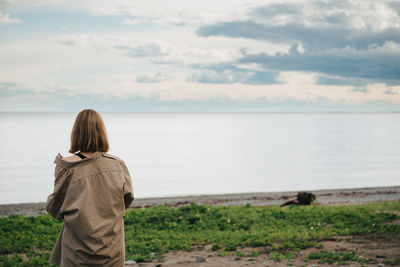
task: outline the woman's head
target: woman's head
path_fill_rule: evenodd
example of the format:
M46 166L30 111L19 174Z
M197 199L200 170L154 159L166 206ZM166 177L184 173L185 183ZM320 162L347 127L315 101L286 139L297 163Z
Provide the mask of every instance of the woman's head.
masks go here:
M71 137L71 146L69 150L70 153L74 153L78 151L83 152L94 152L98 151L103 152L108 152L109 148L109 144L105 127L103 120L101 116L97 111L90 109L85 109L80 112L77 116L72 130Z

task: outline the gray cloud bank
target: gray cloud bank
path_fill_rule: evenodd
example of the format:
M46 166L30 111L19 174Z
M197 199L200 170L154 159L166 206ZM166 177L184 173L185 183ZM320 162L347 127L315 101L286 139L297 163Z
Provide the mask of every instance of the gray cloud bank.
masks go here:
M156 96L149 97L133 96L126 96L122 98L119 96L88 93L81 93L72 95L65 89L54 91L39 91L35 92L23 89L13 89L8 91L4 91L5 88L15 87L16 86L0 82L0 112L19 111L75 111L90 107L100 111L123 112L322 112L399 112L398 105L390 101L380 100L368 101L361 104L350 104L343 102L334 102L325 98L320 98L313 100L297 100L289 98L284 98L279 101L276 101L267 97L261 97L257 99L244 101L240 100L235 100L228 97L212 98L206 101L196 100L163 100ZM22 101L14 101L16 96Z
M245 20L221 22L201 27L197 30L197 34L204 37L213 36L222 36L234 38L245 38L259 40L271 43L288 44L292 47L287 54L278 53L272 56L265 53L257 53L251 54L244 52L241 58L232 65L241 64L258 64L266 73L286 71L297 71L318 73L321 77L317 78L317 83L329 85L363 85L376 82L392 85L400 85L400 6L398 2L368 1L355 2L345 1L319 1L306 4L272 4L255 8L249 11ZM213 70L214 66L203 66L203 68ZM232 69L228 67L218 71L223 72ZM267 78L267 83L272 82Z

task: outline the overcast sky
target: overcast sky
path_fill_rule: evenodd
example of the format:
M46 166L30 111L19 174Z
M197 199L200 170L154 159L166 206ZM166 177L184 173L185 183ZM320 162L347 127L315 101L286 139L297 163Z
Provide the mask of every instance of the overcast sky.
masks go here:
M400 111L400 1L270 1L214 0L190 1L186 0L152 1L60 1L0 0L0 110L41 111L73 111L88 107L106 111Z

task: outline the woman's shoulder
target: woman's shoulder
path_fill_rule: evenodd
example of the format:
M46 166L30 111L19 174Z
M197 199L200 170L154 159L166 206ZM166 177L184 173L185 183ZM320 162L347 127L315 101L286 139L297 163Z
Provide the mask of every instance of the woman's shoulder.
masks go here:
M120 163L118 164L124 168L128 168L127 167L124 161L120 158L114 155L107 153L102 153L103 157L111 160L115 160L113 161Z
M100 152L94 152L94 153L87 157L88 158L81 159L79 156L75 155L65 157L58 153L54 161L55 164L58 165L69 168L73 168L72 167L85 165L95 161L99 158L101 157L102 153Z
M102 152L102 156L106 158L107 158L119 161L119 162L123 161L122 159L114 155L104 152Z

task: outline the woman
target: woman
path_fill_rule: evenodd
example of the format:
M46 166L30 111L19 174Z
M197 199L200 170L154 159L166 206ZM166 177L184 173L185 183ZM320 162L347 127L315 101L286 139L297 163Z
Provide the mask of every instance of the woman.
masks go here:
M64 224L49 260L52 265L71 266L89 265L94 266L124 266L125 252L123 215L134 199L131 179L126 165L121 159L106 153L110 149L105 128L102 118L99 113L94 110L86 109L79 113L72 128L70 153L75 155L68 157L62 157L59 153L55 159L55 176L54 193L48 196L46 209L55 219L64 220Z

